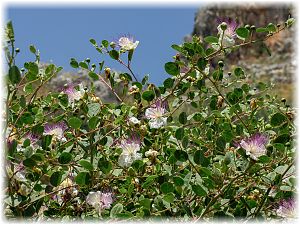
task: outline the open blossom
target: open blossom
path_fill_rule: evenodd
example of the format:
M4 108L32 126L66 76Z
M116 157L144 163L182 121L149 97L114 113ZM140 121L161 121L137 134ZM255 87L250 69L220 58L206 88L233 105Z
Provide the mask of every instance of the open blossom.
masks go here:
M146 108L145 116L148 120L149 118L149 124L150 128L159 128L166 125L167 121L167 117L166 117L163 115L167 112L166 107L166 103L159 100L151 107L147 109Z
M281 217L284 218L288 219L295 218L296 216L296 203L294 198L289 198L291 199L284 199L279 202L278 207L276 210L276 214Z
M139 43L139 41L134 41L133 37L122 36L118 41L118 45L119 45L121 50L124 51L134 50L138 45Z
M107 209L111 207L111 205L114 201L114 197L112 192L108 191L104 192L99 191L95 192L90 192L87 197L86 200L87 203L96 209L100 211L103 209Z
M80 84L78 85L79 89L78 91L73 84L70 84L66 86L63 90L63 91L68 97L69 104L73 104L74 102L79 100L84 96L85 92L82 84Z
M44 135L52 135L54 140L55 139L56 139L64 141L66 140L64 136L64 133L67 128L67 126L64 122L60 122L58 123L50 124L46 124L44 128Z
M246 138L237 143L237 147L241 147L241 148L245 149L247 155L248 155L254 160L258 160L259 157L266 154L267 151L265 146L268 142L268 138L266 135L259 133L257 133L248 138Z
M221 45L221 40L222 42L222 46L225 47L230 47L234 45L235 43L236 34L235 31L238 25L238 23L230 18L226 18L228 19L218 19L219 24L217 28L218 29L219 39L219 45ZM222 25L222 24L226 23L227 27L225 31L223 31L221 27Z
M140 149L140 142L139 138L135 136L131 136L130 138L122 140L119 146L123 150L118 160L119 165L123 167L128 167L136 160L141 159L142 155L143 154L139 153Z

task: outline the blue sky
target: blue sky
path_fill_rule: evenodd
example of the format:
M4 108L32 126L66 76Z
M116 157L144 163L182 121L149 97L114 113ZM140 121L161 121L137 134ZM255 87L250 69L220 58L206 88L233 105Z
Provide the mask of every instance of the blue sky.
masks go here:
M137 74L140 79L146 74L150 74L150 81L156 84L161 84L168 76L164 70L164 64L172 59L176 52L170 46L175 43L178 44L182 43L184 35L192 33L195 13L199 10L197 6L166 8L160 7L136 7L132 8L126 7L108 7L96 5L95 7L82 8L60 7L55 8L43 6L39 7L28 7L8 6L6 10L6 19L13 21L16 39L16 44L21 50L20 54L16 62L21 68L26 61L33 60L33 56L29 51L29 45L34 44L41 53L41 61L46 62L52 61L56 65L63 66L65 71L70 71L75 70L69 66L70 58L74 57L79 61L83 60L88 57L95 63L105 60L105 66L111 67L119 70L126 71L126 68L99 54L89 42L89 38L94 38L99 44L103 38L110 41L117 38L123 34L132 34L140 43L136 50L132 64L133 71Z

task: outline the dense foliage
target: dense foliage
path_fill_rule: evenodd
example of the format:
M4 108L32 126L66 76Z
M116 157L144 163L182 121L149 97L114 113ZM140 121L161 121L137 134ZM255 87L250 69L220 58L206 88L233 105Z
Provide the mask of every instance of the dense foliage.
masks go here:
M239 26L235 21L228 19L220 21L217 36L209 36L201 40L195 36L192 41L171 47L178 52L172 61L165 63L165 71L170 75L161 86L150 85L147 75L139 82L131 68L134 52L140 43L129 36L123 36L116 42L89 40L100 55L106 54L123 65L126 73L114 73L103 61L94 65L89 58L79 62L73 57L70 62L72 67L87 70L91 81L90 89L78 83L65 84L64 88L53 93L40 93L41 88L63 68L52 64L41 68L39 51L32 45L30 49L35 59L24 63L22 70L14 61L20 50L16 48L12 22L7 23L5 52L8 68L6 79L6 111L4 131L6 143L6 165L7 187L5 191L5 217L11 219L25 217L30 220L51 220L55 219L74 220L100 219L119 220L157 220L195 221L216 219L245 220L290 218L295 210L295 138L294 109L284 101L269 95L270 84L247 82L247 75L241 67L230 65L231 71L225 71L224 64L229 64L226 58L231 52L246 45L261 43L292 25L295 19L290 18L283 24L269 24L265 27ZM95 96L92 82L99 79L106 84L118 101L117 103L103 102L100 96ZM191 106L194 110L185 110L184 106ZM267 45L262 45L268 53Z

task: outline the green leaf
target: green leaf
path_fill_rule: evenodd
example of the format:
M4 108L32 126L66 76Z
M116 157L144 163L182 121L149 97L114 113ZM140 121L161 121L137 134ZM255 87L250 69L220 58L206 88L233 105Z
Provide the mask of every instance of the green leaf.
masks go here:
M112 169L112 164L111 162L104 159L100 159L98 162L98 166L101 171L105 174L108 174Z
M32 155L31 158L36 161L44 161L45 158L43 154L41 153L36 153Z
M94 81L99 80L99 76L95 73L91 71L88 73L88 76L94 80Z
M188 147L189 141L189 136L185 135L182 140L182 146L184 149Z
M18 67L16 66L12 66L9 70L9 80L10 80L12 84L16 84L20 82L21 78L21 74Z
M97 44L95 40L95 39L90 38L92 39L89 40L91 44L92 43L94 45L96 45Z
M167 78L163 83L165 88L172 88L174 84L174 80L171 78Z
M113 59L118 60L119 58L119 52L115 50L111 50L109 53L110 57Z
M102 40L102 45L106 48L108 48L109 44L110 43L106 40Z
M234 75L237 77L243 76L244 74L244 72L242 68L240 67L236 67L234 70Z
M121 203L117 203L111 210L110 213L110 217L112 218L116 218L117 216L117 214L121 213L123 210L123 205Z
M34 54L36 54L36 49L34 45L30 45L29 48L30 52Z
M75 181L78 185L83 186L89 183L90 177L88 172L81 172L75 177Z
M81 68L88 69L88 64L82 61L82 62L79 63L79 65Z
M155 93L151 90L147 90L149 91L144 91L142 95L142 98L147 101L152 101L155 97Z
M33 205L29 205L24 211L24 217L31 217L35 214L36 210L35 212L35 207Z
M82 123L81 119L80 119L76 117L71 117L68 121L69 126L74 129L79 129L81 127Z
M243 40L244 40L249 37L250 32L247 28L241 27L237 29L236 28L236 33L238 37L239 38Z
M221 151L222 152L224 151L226 146L226 142L223 136L221 136L216 139L216 144L217 150Z
M163 191L161 192L165 194L170 193L174 191L174 187L172 183L168 182L163 183L160 187L160 190Z
M257 33L268 32L268 29L266 28L264 28L260 27L262 28L257 28L256 31Z
M154 180L159 176L157 175L151 175L148 177L147 178L143 184L142 183L142 188L146 189L154 183Z
M197 61L197 65L200 70L205 70L206 66L208 62L206 59L202 58L201 58Z
M87 105L88 109L88 115L91 117L96 116L100 111L100 104L98 103L91 103Z
M205 167L209 165L210 162L209 159L206 158L202 150L197 150L194 154L194 162L199 165L201 165Z
M286 21L287 27L291 27L295 22L296 21L295 18L290 18Z
M57 187L61 182L62 177L62 173L59 171L57 171L53 173L50 178L50 182L53 186Z
M92 130L96 128L99 121L100 120L99 117L95 116L93 117L91 117L88 122L88 125L91 130Z
M179 116L179 122L182 124L186 124L187 122L187 116L186 112L181 112Z
M280 135L272 142L276 143L280 143L284 144L288 142L290 139L291 138L289 134L287 134L285 133ZM275 143L274 146L276 147Z
M270 23L269 23L267 27L268 31L271 32L276 32L276 26L274 24Z
M23 165L26 167L32 168L37 165L36 161L31 158L28 158L23 161Z
M175 76L179 74L180 70L178 64L177 64L173 62L169 62L165 64L165 71L169 74Z
M170 46L175 50L179 52L182 52L182 47L178 45L174 44Z
M176 176L174 177L173 178L173 179L175 186L183 186L184 185L184 181L181 177L177 176Z
M192 185L192 189L196 195L201 196L206 196L207 194L207 192L199 185Z
M181 140L182 140L182 139L184 136L184 128L179 128L175 131L175 135L176 139Z
M292 191L292 188L289 186L280 186L280 190L285 191Z
M286 123L286 116L281 113L275 113L277 114L272 115L271 120L270 122L271 126L276 127L282 125L285 121Z
M174 201L174 194L173 193L169 193L165 195L164 195L163 199L167 202L169 203L173 203Z
M188 159L188 155L185 151L181 150L176 150L174 153L174 157L179 161L184 162Z
M80 67L79 66L77 61L73 58L72 57L70 63L71 67L76 68Z
M80 160L79 163L82 167L90 171L93 171L94 167L93 169L93 166L89 161L85 160Z
M262 163L269 163L271 160L271 158L265 155L259 157L259 162Z
M219 41L219 39L217 37L213 36L208 36L204 38L204 41L208 43L218 43Z
M141 202L139 202L141 206L143 206L145 208L150 210L151 206L151 200L149 198L145 198L141 200L139 201Z
M275 172L281 175L283 175L283 174L286 170L288 167L288 165L283 165L285 166L278 166L275 170Z
M72 161L73 157L72 154L71 154L68 152L62 152L58 159L59 163L63 164L67 164Z
M29 94L33 93L33 87L32 83L27 84L25 85L23 90L27 93L25 94Z

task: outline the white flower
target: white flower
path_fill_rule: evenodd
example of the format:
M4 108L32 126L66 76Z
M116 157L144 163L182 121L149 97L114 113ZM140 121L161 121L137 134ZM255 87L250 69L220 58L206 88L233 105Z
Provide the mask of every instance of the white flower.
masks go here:
M133 125L140 124L140 120L139 120L135 117L133 116L129 118L129 123Z
M218 19L219 24L220 23L217 28L218 29L219 41L218 43L214 43L213 42L212 47L217 50L219 49L221 45L226 48L228 47L232 47L235 43L235 39L236 35L235 31L238 25L236 21L231 19L222 19L224 20ZM225 30L223 32L222 26L225 22L227 26ZM226 49L229 51L230 51L230 49Z
M79 89L78 91L74 86L75 85L70 84L62 91L69 96L68 97L69 104L74 104L74 102L79 100L84 97L85 91L82 84L80 84L78 85Z
M57 139L63 141L65 141L64 133L67 128L67 125L63 122L58 122L60 123L50 124L46 124L44 130L44 135L52 135L54 140Z
M267 149L266 151L265 145L266 145L268 141L268 137L267 136L260 133L255 134L250 137L242 140L241 139L240 143L237 143L237 146L242 148L245 149L247 155L248 155L254 160L258 160L259 157L263 155L266 155Z
M102 210L100 209L105 209L110 208L114 200L113 199L113 193L108 191L106 192L96 191L98 192L90 192L87 197L86 200L87 203L96 209L100 211Z
M140 141L139 139L135 137L131 137L131 138L124 140L122 140L120 146L122 149L123 150L118 160L119 165L123 167L129 167L134 161L142 158L142 154L137 152L140 151Z
M139 42L140 41L135 41L135 43L132 37L128 37L124 36L122 37L118 40L118 44L120 47L122 51L126 51L133 50L138 46Z
M277 215L283 218L290 219L296 218L297 213L296 212L297 207L296 202L294 198L289 198L291 199L284 199L279 202L278 207L276 210Z
M149 124L150 128L154 128L156 129L166 125L167 123L167 117L163 117L166 112L165 106L161 101L157 101L155 105L155 106L146 109L145 114L146 118L149 119Z

